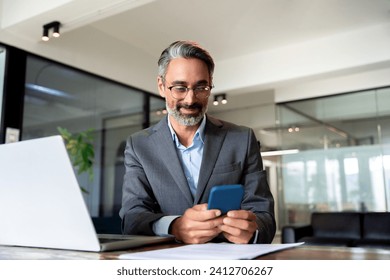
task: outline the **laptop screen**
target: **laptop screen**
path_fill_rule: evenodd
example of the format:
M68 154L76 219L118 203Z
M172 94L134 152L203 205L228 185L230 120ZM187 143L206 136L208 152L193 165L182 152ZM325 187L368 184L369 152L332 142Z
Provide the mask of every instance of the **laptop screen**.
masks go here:
M83 198L61 135L8 144L0 145L0 245L10 245L66 249L95 251L99 251L100 247L93 224Z

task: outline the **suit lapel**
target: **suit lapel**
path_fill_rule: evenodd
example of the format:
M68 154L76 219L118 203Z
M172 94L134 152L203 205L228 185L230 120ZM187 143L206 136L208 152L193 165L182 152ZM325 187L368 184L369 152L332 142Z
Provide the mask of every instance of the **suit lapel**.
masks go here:
M181 191L189 204L193 206L193 198L182 168L180 161L177 155L176 149L167 122L167 117L158 123L154 128L155 132L153 139L155 147L158 147L157 153L158 153L165 159L165 163L168 167L169 172L174 179L178 187Z
M207 116L207 121L205 129L205 139L204 148L200 172L196 194L195 199L195 204L199 203L200 200L204 192L217 160L219 155L220 150L226 135L226 130L222 129L222 123L215 119L211 117Z

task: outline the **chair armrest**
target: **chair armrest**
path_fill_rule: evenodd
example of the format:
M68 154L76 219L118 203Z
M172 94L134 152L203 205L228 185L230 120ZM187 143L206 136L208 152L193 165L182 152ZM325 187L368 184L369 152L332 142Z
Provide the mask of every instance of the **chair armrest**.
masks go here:
M299 225L301 226L295 225L287 225L282 228L282 234L281 239L282 237L282 243L294 243L296 242L303 237L308 236L312 236L313 234L313 230L311 225Z

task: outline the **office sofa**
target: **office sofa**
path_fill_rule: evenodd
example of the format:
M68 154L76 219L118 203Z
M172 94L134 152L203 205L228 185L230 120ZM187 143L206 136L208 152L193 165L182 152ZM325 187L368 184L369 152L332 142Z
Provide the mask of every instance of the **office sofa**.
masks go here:
M282 243L305 242L306 245L325 246L367 247L378 248L383 248L390 249L390 212L314 212L311 216L311 220L310 224L304 225L287 225L282 228Z

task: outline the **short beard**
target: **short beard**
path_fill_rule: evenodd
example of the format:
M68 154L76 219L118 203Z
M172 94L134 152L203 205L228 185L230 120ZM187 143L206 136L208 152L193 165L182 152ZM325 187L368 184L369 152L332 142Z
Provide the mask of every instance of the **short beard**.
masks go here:
M183 105L177 104L176 107L172 108L169 107L168 103L166 103L166 107L168 114L174 118L180 125L189 126L194 126L200 123L204 116L207 110L207 105L203 106L198 103L197 103L190 105ZM200 108L201 110L198 115L192 116L183 115L180 111L180 108L183 108Z

